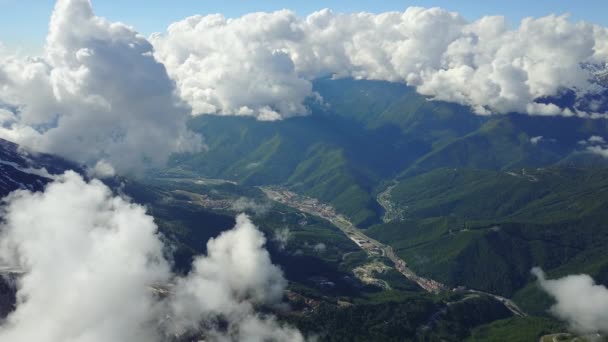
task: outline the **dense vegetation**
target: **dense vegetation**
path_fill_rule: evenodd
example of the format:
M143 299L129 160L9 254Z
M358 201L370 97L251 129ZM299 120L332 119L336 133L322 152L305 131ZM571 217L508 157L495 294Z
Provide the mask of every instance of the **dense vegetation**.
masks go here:
M594 135L608 139L608 121L577 118L539 117L514 114L492 117L476 116L466 107L426 99L404 85L384 82L320 79L313 86L323 99L322 103L310 102L311 115L277 122L262 122L243 117L196 116L189 127L205 136L207 149L202 153L174 155L169 167L136 180L120 179L107 182L147 207L172 248L175 270L188 272L193 255L204 253L208 239L233 226L235 213L245 210L264 233L272 260L284 270L294 310L280 317L324 341L505 341L534 341L547 334L564 331L566 327L546 315L553 300L537 288L529 269L539 265L553 278L575 273L588 273L600 284L608 285L608 159L589 152L585 141ZM376 282L367 283L353 274L355 269L371 265L392 266L386 257L369 256L329 222L267 200L259 185L278 185L331 204L370 236L389 245L419 274L444 282L450 287L463 286L513 298L531 317L513 317L503 304L487 296L472 296L454 291L431 296L392 268L370 273ZM0 169L16 181L0 189L4 193L31 184L34 191L47 182L18 170L31 164L17 155L15 145L0 145L2 157L16 165L2 164ZM15 299L12 287L0 280L0 318L10 310ZM387 197L397 218L383 223L384 209L376 197L394 184ZM41 154L36 162L53 172L75 167ZM242 208L230 207L243 198L254 203ZM201 180L201 176L234 181ZM206 207L200 198L216 203Z
M552 301L536 287L529 270L535 266L542 266L551 277L586 272L603 284L608 284L608 233L606 229L608 196L608 159L588 151L586 140L593 136L608 138L608 121L577 118L531 116L514 114L486 117L476 116L466 107L426 99L407 86L385 82L321 79L314 83L315 90L323 99L322 103L310 103L311 115L277 122L262 122L240 117L199 116L189 126L205 136L208 149L204 153L174 156L168 171L176 174L227 179L238 182L239 186L279 185L331 204L374 238L389 244L416 272L454 286L460 285L514 298L529 314L545 316ZM271 237L286 221L293 238L285 249L271 241L269 245L274 259L285 266L286 274L298 289L319 296L346 296L350 303L386 292L354 286L345 280L354 268L370 261L326 222L307 217L301 226L302 217L286 208L275 208L269 215L255 219ZM416 323L416 308L426 307L423 301L413 306L409 315L401 315L401 304L389 300L376 303L360 303L351 308L326 307L313 316L297 322L303 326L320 324L319 317L335 315L353 323L351 329L370 339L387 339L396 330L413 338L450 340L450 336L492 341L508 335L514 340L536 339L544 332L563 328L550 319L533 317L500 321L475 328L462 322L436 326L428 336L411 329ZM387 196L397 219L382 223L384 210L375 197L391 184L396 184ZM388 311L405 324L397 328L378 321L360 311L359 305L383 318ZM420 294L405 281L390 284L397 292L413 294L413 299L419 300ZM332 291L314 285L315 276L337 284ZM353 336L328 319L322 329L339 329L337 336ZM321 241L328 247L322 256L310 247ZM387 283L399 277L384 274Z
M537 341L543 336L551 334L557 331L564 331L565 327L559 323L547 318L525 318L515 317L510 319L499 320L486 325L481 326L474 329L471 336L465 341L470 342L500 342L504 341L515 342L520 342Z
M385 302L366 303L347 307L337 307L333 305L322 305L314 315L304 316L292 316L288 320L304 331L312 333L322 341L461 341L468 336L473 328L482 326L487 323L510 316L510 312L501 304L487 297L476 298L454 302L448 305L441 301L435 301L428 297L407 295L397 299Z
M295 311L290 311L282 319L296 325L308 334L313 334L326 341L371 340L437 340L458 341L468 336L473 328L512 315L502 304L488 297L468 298L458 294L449 294L436 297L424 294L421 289L394 270L375 275L390 286L390 290L362 283L353 276L353 268L372 262L391 263L383 258L370 258L327 221L302 213L276 203L262 213L249 212L254 221L267 236L267 247L274 262L281 266L290 282L289 290L314 301L318 301L320 305L312 310L302 311L297 300L291 303ZM262 204L264 199L257 189L228 184L204 185L190 182L188 178L176 179L152 178L138 181L122 181L122 189L136 200L147 204L165 236L178 247L173 251L177 269L187 272L188 264L193 254L205 252L203 241L232 226L235 212L230 210L213 210L191 203L191 198L176 194L176 190L208 195L218 199L229 199L233 201L244 194ZM288 230L288 238L283 241L278 241L275 234ZM323 243L323 249L316 249L315 244Z
M373 226L368 232L376 238L391 243L399 254L409 261L414 269L453 285L463 285L509 296L513 295L532 279L528 271L535 266L540 266L558 275L575 272L588 272L601 281L606 281L608 231L605 227L608 183L608 170L559 167L515 173L484 170L455 169L440 169L402 181L392 192L392 198L403 210L406 220ZM535 291L529 290L517 296L525 305L527 293L531 296ZM530 309L542 312L547 307L536 301L540 307Z

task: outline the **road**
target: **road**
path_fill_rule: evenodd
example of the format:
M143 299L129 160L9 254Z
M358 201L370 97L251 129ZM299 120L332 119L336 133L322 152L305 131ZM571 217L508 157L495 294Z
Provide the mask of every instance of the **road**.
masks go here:
M387 187L383 192L379 193L376 199L379 204L383 207L384 211L382 218L383 222L387 223L397 219L402 219L402 214L395 206L391 200L391 191L398 185L398 181L393 181L392 184Z
M490 296L503 303L511 312L517 316L527 316L527 314L522 310L518 307L518 305L511 300L507 298L497 295L481 291L469 289L470 290L466 290L471 293L482 294Z
M301 211L305 213L323 218L330 222L339 229L350 239L369 255L374 256L385 256L394 263L396 269L408 279L416 283L422 288L428 292L433 293L438 293L449 289L447 286L435 280L417 275L415 272L408 267L406 262L402 259L393 251L392 247L384 244L368 236L358 228L351 223L346 217L336 212L331 206L322 203L315 199L304 197L283 189L276 189L265 187L260 187L267 197L273 200ZM526 316L526 314L510 299L489 293L475 290L465 290L472 294L482 294L490 296L501 302L514 314L518 316ZM17 275L25 273L24 270L13 267L0 265L0 275ZM153 291L160 292L159 289L152 287Z
M413 271L407 267L407 263L396 255L391 247L384 244L368 236L355 226L344 216L335 212L333 208L314 199L304 197L286 190L262 187L260 188L270 199L286 205L306 213L326 219L338 228L350 239L370 255L379 256L385 256L394 263L396 269L408 279L416 283L427 292L438 293L447 289L445 285L437 281L419 276Z
M393 262L396 269L408 279L415 282L422 288L428 292L433 293L438 293L442 291L449 290L447 286L435 280L423 277L418 275L407 266L407 263L396 254L391 247L371 238L354 225L344 216L336 212L331 206L322 203L317 200L296 194L284 189L265 187L259 187L269 199L283 204L309 214L320 217L329 221L342 231L345 235L370 255L385 256ZM469 289L464 291L473 294L481 294L490 296L503 303L514 315L521 316L526 316L525 312L518 307L512 300L501 296L481 291Z

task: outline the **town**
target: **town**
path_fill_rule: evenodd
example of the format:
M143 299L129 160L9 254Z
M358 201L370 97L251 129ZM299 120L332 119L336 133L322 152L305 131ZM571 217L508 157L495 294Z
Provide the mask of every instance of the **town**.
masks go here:
M395 254L391 247L369 237L356 227L343 215L337 213L334 208L327 204L322 203L315 199L299 195L293 192L279 188L261 187L260 189L272 200L294 208L306 213L320 217L329 221L342 231L346 236L356 244L370 256L382 256L387 258L392 261L398 271L410 280L416 283L422 288L428 292L433 293L438 293L447 289L445 285L437 281L419 276L408 267L406 262Z

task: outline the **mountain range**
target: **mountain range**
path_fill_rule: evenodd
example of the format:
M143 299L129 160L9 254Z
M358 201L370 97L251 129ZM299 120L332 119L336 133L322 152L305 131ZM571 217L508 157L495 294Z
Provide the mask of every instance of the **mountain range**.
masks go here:
M529 270L540 265L552 278L582 272L590 275L600 284L608 285L608 232L604 225L608 220L608 159L602 153L607 147L608 121L600 119L512 114L489 116L476 115L466 106L427 99L408 86L387 82L324 78L313 82L317 98L309 100L310 115L269 122L246 117L203 115L191 119L189 128L205 137L206 148L200 153L174 154L167 167L150 171L144 178L115 177L104 181L116 190L147 206L165 237L174 243L173 258L176 269L187 273L193 255L205 252L205 241L234 225L233 214L242 209L232 204L247 199L242 210L249 211L268 239L272 259L283 268L290 283L291 304L306 314L281 317L304 330L322 327L325 340L339 340L326 333L340 328L340 319L349 319L348 327L366 327L362 330L343 331L335 336L375 339L409 335L413 339L491 341L508 336L523 341L565 328L546 313L554 301L539 289ZM471 297L455 294L432 297L393 270L373 274L375 283L365 284L353 277L353 271L387 263L369 257L329 222L276 203L270 204L259 187L279 187L332 206L369 236L391 247L418 274L442 282L449 288L467 288L513 299L529 316L515 317L492 297ZM0 141L0 191L3 196L17 189L39 191L56 175L73 168L84 174L81 167L57 157L25 151L9 141ZM6 295L9 284L1 283L0 317L14 305L14 298ZM567 91L562 98L544 100L567 103ZM376 319L365 313L376 312Z
M608 179L608 159L601 154L608 132L608 122L603 119L512 114L480 117L465 106L426 99L407 86L386 82L328 78L315 81L314 88L322 100L310 101L311 115L275 122L263 122L244 117L198 116L190 122L191 129L204 135L208 149L203 153L175 155L166 171L180 174L228 179L247 186L279 185L330 204L373 237L390 245L418 272L453 286L465 286L513 298L531 313L545 315L552 301L536 287L529 269L540 265L554 277L582 271L591 275L600 283L608 285L608 260L605 248L608 236L605 229ZM377 198L382 192L391 207L388 211ZM561 98L549 99L554 102L567 102L568 92Z

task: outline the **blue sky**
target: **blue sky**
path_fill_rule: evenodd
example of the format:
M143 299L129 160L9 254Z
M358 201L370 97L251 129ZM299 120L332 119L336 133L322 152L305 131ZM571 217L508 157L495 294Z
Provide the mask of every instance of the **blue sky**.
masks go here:
M193 14L222 13L230 18L254 11L269 11L286 8L290 9L303 16L322 8L330 8L338 12L354 12L359 11L380 12L392 10L402 11L409 6L421 6L426 7L439 6L460 13L471 20L487 15L505 15L512 25L516 25L523 17L533 16L537 17L553 13L559 14L570 13L573 20L584 20L608 27L608 0L418 0L324 0L291 1L267 0L126 0L93 0L93 5L97 14L115 21L120 21L130 24L145 35L163 30L171 23ZM26 53L34 53L41 50L46 34L49 17L55 0L0 0L0 41L11 50L19 49Z

